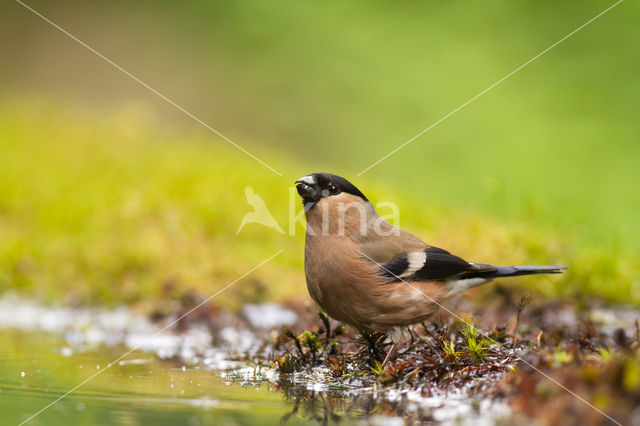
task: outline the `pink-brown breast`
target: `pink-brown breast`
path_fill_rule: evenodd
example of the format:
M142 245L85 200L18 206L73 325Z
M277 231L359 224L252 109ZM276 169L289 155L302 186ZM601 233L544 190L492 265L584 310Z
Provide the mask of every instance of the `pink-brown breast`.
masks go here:
M414 324L425 319L438 309L438 305L433 301L441 301L447 293L443 282L413 282L391 281L383 276L379 265L362 255L363 245L368 245L378 252L374 255L380 259L393 257L393 250L388 256L381 249L375 249L377 236L373 235L363 236L354 234L353 230L360 230L360 221L352 216L346 218L346 225L352 232L339 232L334 226L337 219L331 213L338 203L352 200L347 196L340 195L323 200L307 214L308 228L305 245L305 271L308 290L312 298L328 315L337 320L365 330L383 332L395 326L404 326ZM309 223L317 224L321 223L318 216L322 214L322 207L329 210L329 231L323 233L321 229L309 230ZM412 248L423 248L427 245L409 234L406 244ZM402 249L402 243L392 239L390 247L394 249Z

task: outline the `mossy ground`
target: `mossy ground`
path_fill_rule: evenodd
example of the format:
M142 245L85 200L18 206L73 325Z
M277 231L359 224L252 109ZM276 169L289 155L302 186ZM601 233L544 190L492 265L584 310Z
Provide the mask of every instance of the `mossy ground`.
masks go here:
M637 311L633 320L612 325L596 313L601 312L599 306L541 299L530 301L527 296L514 304L514 292L502 288L492 290L493 302L482 307L477 303L457 303L456 312L474 311L462 319L443 313L431 322L414 327L411 335L386 365L380 365L389 345L383 335L370 335L328 324L321 313L319 322L306 331L285 329L275 363L281 372L281 390L300 403L293 409L317 421L373 415L384 407L387 414L419 422L435 420L431 409L409 409L400 401L391 402L383 396L392 390L417 392L424 397L463 393L478 404L486 400L498 400L510 404L512 412L505 421L526 424L529 418L539 424L555 424L566 421L570 412L573 424L605 424L610 421L602 413L624 424L631 423L635 415L633 410L640 402L640 328ZM297 374L335 389L371 387L372 391L348 402L332 393L303 392L289 376ZM318 380L317 370L325 373Z
M279 256L215 299L218 304L237 307L248 301L279 300L306 294L303 271L303 221L288 227L289 211L299 212L301 206L291 188L294 180L315 168L282 154L255 152L285 174L281 178L229 145L201 133L186 134L168 129L145 114L144 109L129 107L117 112L104 110L101 117L75 109L43 103L2 103L0 114L0 290L15 289L57 303L109 304L132 303L151 309L193 293L204 299L281 249ZM400 225L430 243L475 261L509 264L566 264L570 270L561 276L525 278L509 283L550 296L572 297L594 295L613 301L640 303L639 260L629 252L617 247L577 246L571 236L544 231L544 225L533 221L503 222L472 212L450 212L420 194L409 194L391 183L365 179L353 179L375 203L392 200L400 209ZM244 187L251 186L262 198L286 234L251 223L236 235L242 216L253 209L245 202Z

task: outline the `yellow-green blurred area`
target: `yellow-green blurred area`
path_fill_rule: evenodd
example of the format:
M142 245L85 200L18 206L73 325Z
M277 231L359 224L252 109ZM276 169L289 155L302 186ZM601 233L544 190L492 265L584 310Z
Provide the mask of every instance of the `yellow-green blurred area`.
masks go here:
M622 3L360 177L356 174L613 4L609 2L373 2L213 2L49 2L38 0L27 4L282 173L281 178L19 4L11 1L0 4L0 260L0 290L17 290L54 302L151 305L192 292L208 297L281 249L281 254L215 299L233 307L244 302L305 296L302 223L295 225L295 236L288 235L292 182L311 171L331 171L352 181L375 202L392 201L400 206L400 225L429 242L472 260L503 264L566 264L571 269L563 276L525 278L512 283L557 296L596 295L610 300L640 303L640 221L638 115L640 58L637 54L639 6L631 2ZM261 196L286 233L250 223L236 235L242 217L251 210L243 191L249 185Z

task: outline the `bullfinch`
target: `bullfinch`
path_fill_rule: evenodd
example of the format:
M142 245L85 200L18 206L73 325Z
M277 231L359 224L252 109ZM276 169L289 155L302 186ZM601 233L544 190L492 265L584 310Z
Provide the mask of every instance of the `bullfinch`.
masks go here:
M346 179L330 173L313 173L296 181L296 188L303 201L307 224L305 244L305 272L308 291L319 307L335 320L348 324L362 331L391 333L393 344L390 355L401 336L404 328L425 320L438 310L443 301L470 288L487 283L495 278L535 274L558 273L567 268L560 266L501 266L467 261L443 249L428 245L419 238L404 230L391 224L378 215L373 205L362 192Z

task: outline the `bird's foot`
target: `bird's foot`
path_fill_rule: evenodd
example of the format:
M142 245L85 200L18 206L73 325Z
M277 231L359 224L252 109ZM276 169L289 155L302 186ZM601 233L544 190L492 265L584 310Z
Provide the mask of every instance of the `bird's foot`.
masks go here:
M390 360L395 354L397 350L397 344L393 343L390 349L386 355L382 365L383 368Z

